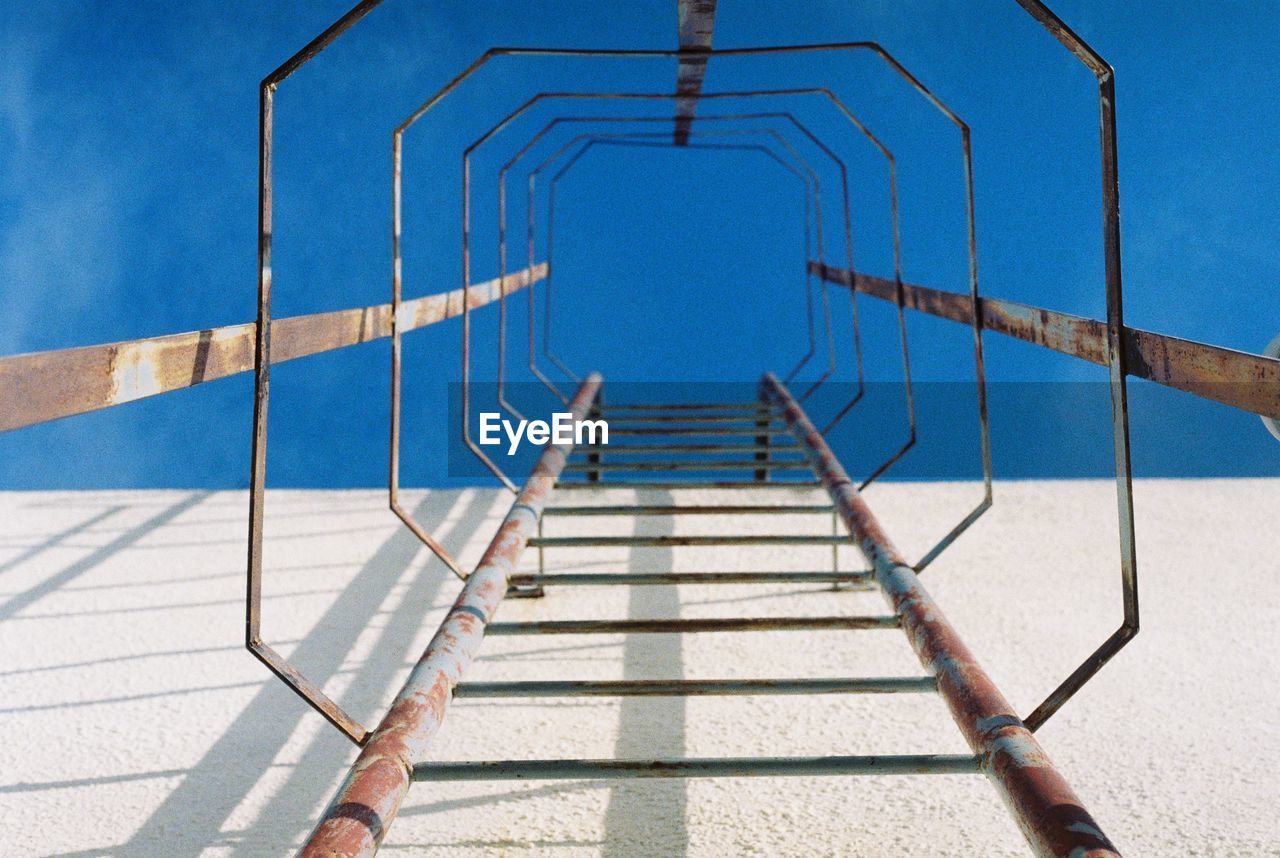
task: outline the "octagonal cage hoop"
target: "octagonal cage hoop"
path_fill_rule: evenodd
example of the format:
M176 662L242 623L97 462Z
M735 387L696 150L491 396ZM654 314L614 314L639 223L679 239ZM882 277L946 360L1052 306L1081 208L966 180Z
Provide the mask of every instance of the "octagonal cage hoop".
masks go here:
M860 42L826 45L711 51L729 55L836 50L871 49L961 131L966 195L966 212L971 300L973 308L975 371L983 470L983 496L976 507L918 561L915 568L920 572L990 507L992 500L992 475L989 428L977 280L976 241L969 127L892 57L875 43ZM904 385L908 413L909 431L907 441L859 485L861 490L879 478L913 447L917 439L906 332L895 157L831 90L818 87L700 93L699 99L749 98L769 96L822 95L883 154L889 165L891 208L893 222L896 299L903 355ZM538 92L472 143L464 154L463 204L464 210L463 253L466 268L468 246L469 176L470 154L541 101L550 99L591 100L671 100L679 97L671 93L585 92ZM511 49L510 53L520 56L530 53L537 56L597 55L601 52ZM405 129L446 94L444 90L401 125ZM822 431L829 431L857 402L856 396ZM531 369L556 393L556 387L531 364ZM470 319L464 303L464 336ZM625 57L659 52L623 52ZM509 49L495 49L488 53L506 55ZM471 68L477 70L484 60L483 55ZM619 52L602 52L609 57L619 56ZM848 283L851 293L856 292L853 282ZM464 352L464 373L469 371ZM464 435L470 427L463 425Z
M561 123L590 121L633 122L670 121L663 117L598 117L562 116L554 118L534 135L500 170L498 176L499 206L499 271L505 271L506 174L515 163L522 159L543 136ZM699 122L775 118L785 119L798 129L838 166L842 179L846 264L851 270L853 266L851 219L848 195L847 170L843 161L789 112L699 116ZM859 387L855 396L837 418L850 410L862 395L864 384L861 341L855 292L851 292L851 316ZM531 327L529 365L531 372L563 402L568 398L537 367L533 344L533 331ZM527 237L529 259L534 259L533 176L530 176ZM499 398L501 403L503 339L499 338ZM668 94L627 93L627 97L670 99ZM580 93L576 96L612 99L620 94L612 93L600 94ZM793 377L814 353L811 333L811 351L787 377ZM885 147L864 127L859 125L865 135L885 153ZM770 95L768 91L743 93L743 97ZM535 98L556 97L556 93L539 93ZM795 154L794 149L779 136L779 141ZM550 321L548 317L546 338L549 342ZM500 298L500 321L505 308ZM545 165L540 165L533 173L538 174ZM828 326L829 352L832 347Z
M595 145L628 136L635 138L669 136L665 135L636 133L631 135L615 134L578 135L537 166L529 175L529 196L528 217L529 223L537 223L533 215L536 179L547 166L580 141L590 139L550 180L548 194L546 255L548 274L544 298L545 313L544 352L551 358L551 315L554 232L554 205L558 183L576 161ZM813 188L817 249L820 257L825 260L825 249L821 185L817 172L776 129L766 128L758 131L776 140L807 173ZM805 392L807 397L834 373L838 365L832 328L829 290L821 287L825 281L819 278L819 286L822 290L823 319L828 358L827 371ZM805 262L805 277L808 317L809 350L788 373L787 379L794 378L816 353L816 343L814 334L811 271ZM852 301L852 334L859 382L863 376L856 302ZM845 208L846 259L852 260L850 213L846 185L844 189ZM670 122L669 117L619 117L613 121ZM738 116L712 116L699 116L699 123L706 121L737 120ZM742 136L738 131L712 132L725 136ZM689 148L673 141L668 148ZM744 114L753 118L764 114ZM712 136L701 131L698 136ZM695 135L691 129L687 136Z
M725 115L699 115L697 122L730 119L773 117L786 119L794 125L828 156L839 168L842 186L847 270L854 271L850 209L846 164L789 112ZM904 390L906 398L909 434L907 442L876 468L858 486L860 491L880 477L910 449L916 439L914 400L911 388L911 374L902 297L899 293L897 307L903 356ZM890 179L890 201L896 280L901 284L901 245L898 224L896 184L896 160L890 151L848 111L846 106L827 89L807 89L792 92L824 95L833 101L887 159ZM854 395L820 431L824 436L847 415L864 395L863 364L855 290L850 289L854 348L857 359L858 388ZM590 135L581 135L564 145L531 172L529 179L529 212L527 217L531 231L533 223L533 187L536 176L551 162L578 141ZM548 339L551 294L550 261L551 230L548 226L548 270L546 302L548 306ZM835 370L833 366L798 398L802 401L820 387ZM579 151L552 180L552 196L555 183L584 151ZM810 354L805 356L783 381L788 383L814 352L811 347ZM520 151L523 155L557 120L553 120ZM562 121L604 121L605 117L569 117ZM625 117L635 121L669 121L669 117ZM831 336L829 309L824 306L828 340ZM533 243L531 234L527 265L533 265ZM752 95L770 95L770 91L757 91ZM720 93L705 93L701 96L718 97ZM530 292L530 312L533 313L533 298ZM779 136L779 140L794 152L793 148ZM531 340L531 369L537 370L533 365ZM530 320L530 335L532 339L533 324ZM500 234L505 230L500 219ZM821 258L821 234L819 230L819 242ZM630 93L629 98L642 95ZM549 207L548 220L553 217ZM825 267L820 257L819 265Z
M584 140L590 141L564 164L550 181L548 210L547 245L548 287L551 281L555 190L559 181L586 152L595 145L623 139L651 139L670 136L665 134L636 132L631 134L619 133L582 134L573 138L536 167L529 175L529 222L537 223L533 213L534 186L538 175L565 152ZM774 129L765 128L751 133L762 133L778 141L809 176L805 187L812 186L818 255L825 259L825 248L820 180L812 166ZM805 279L807 304L809 349L792 370L790 376L798 373L817 351L813 322L813 298L811 277L806 269ZM823 289L823 317L830 375L837 363L831 322L829 291ZM551 330L551 291L549 287L543 297L546 306L544 348L549 349ZM743 136L742 132L729 130L706 133L689 131L690 136ZM781 164L780 158L769 150L752 147L764 152ZM703 116L700 120L717 120L717 116ZM806 220L808 220L808 194L806 194ZM667 117L652 117L657 120L669 122ZM674 148L679 145L673 142L664 148ZM712 148L706 145L693 148ZM646 120L650 117L632 117ZM806 247L810 238L806 234ZM783 166L793 173L792 168Z
M1139 628L1136 551L1134 532L1123 315L1114 73L1110 65L1039 0L1015 0L1097 77L1099 87L1103 231L1106 278L1108 362L1112 395L1112 418L1121 550L1123 624L1025 719L1030 728L1037 729L1135 635ZM254 356L254 388L246 612L246 647L303 698L359 745L369 734L260 638L261 573L270 362L273 104L276 87L378 6L383 0L363 0L261 81L259 106L258 293ZM961 127L965 153L971 258L970 278L983 450L985 501L944 541L947 545L991 504L990 448L982 354L982 325L978 293L969 128L877 43L865 42L845 45L873 51ZM415 114L408 125L496 53L488 51ZM778 49L706 50L706 56L772 52ZM679 57L679 50L638 52L653 56ZM463 308L467 307L469 283L464 283ZM543 53L524 49L494 49L509 52ZM903 286L899 276L897 294L901 307ZM812 50L830 50L835 46L808 46ZM397 138L407 125L396 128ZM925 559L937 555L943 544ZM637 53L612 51L603 54ZM397 268L399 263L397 223Z
M498 171L498 224L499 272L505 272L507 265L506 240L507 211L506 198L507 174L543 137L557 126L566 123L589 122L596 123L670 122L669 117L614 116L557 116L541 129ZM505 331L505 289L499 299L498 367L497 398L500 405L518 417L525 417L503 397L506 342ZM809 350L792 372L797 372L816 352L816 337L813 326L812 275L807 258L805 277ZM700 116L701 121L723 122L781 118L795 119L789 112ZM843 162L836 158L843 178L846 249L846 263L852 268L852 238L848 200L847 177ZM815 181L815 199L811 202L807 191L805 199L805 248L808 255L813 230L810 214L810 206L821 212L820 194ZM859 381L861 385L861 351L857 325L856 304L853 304L854 333L855 347L859 357ZM527 240L529 257L533 258L534 238L532 214L527 216ZM772 128L753 129L753 133L771 133L798 159L800 155ZM530 348L530 369L536 371L534 351ZM532 347L533 324L528 329ZM819 255L826 257L819 241ZM506 275L500 273L499 281Z
M798 175L804 185L805 229L804 247L808 253L816 224L816 241L819 255L825 258L820 181L811 165L773 128L762 127L708 132L690 132L690 136L706 138L729 138L747 136L761 136L772 137L790 153L794 163L808 174L808 178ZM529 179L531 192L536 175L562 154L584 140L602 143L613 140L643 140L671 136L654 132L624 132L581 134L568 141L531 172ZM800 360L793 372L799 371L816 353L816 335L813 320L813 285L810 271L805 271L805 287L808 343L810 349ZM560 117L558 121L623 122L648 120L670 122L669 117ZM823 316L830 361L835 361L834 346L829 309ZM699 119L711 121L739 121L758 118L765 114L743 114L730 116L704 116ZM760 149L790 172L796 172L792 166L785 165L777 153L767 147ZM528 210L529 225L536 224L531 193ZM548 224L548 275L551 269L550 244L551 228ZM714 144L703 144L693 148L708 149L741 147L721 147ZM504 211L500 204L500 236L504 230ZM548 315L544 337L550 336L550 319ZM529 245L529 253L534 253L532 239ZM580 151L570 162L585 153ZM535 312L531 300L530 313ZM666 149L678 145L673 142ZM811 206L817 220L811 215ZM543 131L550 130L550 123ZM537 366L531 363L531 370ZM531 337L533 328L531 319Z

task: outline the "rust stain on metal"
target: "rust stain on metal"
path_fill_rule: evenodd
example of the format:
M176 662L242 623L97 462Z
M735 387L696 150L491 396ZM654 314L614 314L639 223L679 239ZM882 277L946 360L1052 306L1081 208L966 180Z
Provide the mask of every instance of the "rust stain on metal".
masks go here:
M252 370L256 325L251 323L124 342L11 356L0 359L0 432L97 410ZM271 327L273 364L390 336L390 304L384 304L273 320ZM405 331L427 326L461 314L461 289L404 302L401 312ZM506 276L507 295L546 279L545 263ZM472 285L472 305L476 308L497 300L501 286L498 279Z
M784 386L771 373L762 380L761 391L766 401L777 403L831 496L851 534L857 539L919 660L937 679L938 689L971 749L984 757L985 768L1038 856L1114 856L1118 854L1017 714L985 672L889 538L822 437Z
M1127 357L1126 373L1249 412L1280 419L1280 360L1126 326L1122 335ZM1106 324L1101 321L989 297L980 298L983 328L1103 366L1109 365ZM967 325L973 321L968 296L915 284L903 284L905 307ZM829 281L847 286L853 281L858 292L890 302L895 301L893 281L861 274L851 277L847 271L811 261L811 271Z
M373 855L395 816L411 782L412 766L424 758L428 744L443 721L451 693L480 647L487 625L508 590L509 578L551 492L571 445L559 447L546 446L533 472L442 623L378 728L373 732L301 854L310 858ZM593 374L583 381L571 403L571 411L578 420L586 415L600 388L601 376Z

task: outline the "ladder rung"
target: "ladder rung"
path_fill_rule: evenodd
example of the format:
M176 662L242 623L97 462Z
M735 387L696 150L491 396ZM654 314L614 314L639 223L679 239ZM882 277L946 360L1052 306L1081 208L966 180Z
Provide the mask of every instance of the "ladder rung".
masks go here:
M707 618L549 621L498 623L489 623L486 628L486 635L551 634L610 634L763 631L790 630L859 630L896 628L900 624L897 615L879 616L772 617L750 618Z
M728 402L720 403L605 403L597 407L605 413L612 411L665 411L694 410L769 411L773 409L772 405L759 401L735 403Z
M691 489L741 489L745 488L784 489L801 489L812 490L822 486L819 480L785 480L763 481L735 480L671 480L661 481L629 480L618 480L611 482L588 482L584 480L563 480L556 483L556 489L659 489L668 490Z
M519 760L430 763L414 764L413 780L420 781L586 779L876 775L941 774L976 774L982 771L982 758L974 755L865 755L855 756L760 758L706 758L619 760Z
M757 430L721 427L685 428L629 427L615 428L611 425L609 431L610 436L694 436L717 437L741 437L745 438L765 436L792 436L792 432L786 428L762 427Z
M454 698L489 698L587 696L627 697L634 696L723 696L923 693L937 691L937 681L933 676L917 677L704 680L536 681L464 683L455 686Z
M548 507L543 510L543 516L645 516L747 514L774 515L831 513L835 507L829 504L815 504L773 505L757 504L753 505L628 505L564 506Z
M758 445L749 443L723 444L710 443L704 444L693 443L687 444L592 444L575 447L574 453L580 453L603 455L662 453L688 453L692 454L727 453L758 453L762 452L777 453L782 452L803 454L804 450L798 443L792 441L785 443L775 443L764 445Z
M769 534L683 535L663 534L659 535L531 537L528 541L528 546L541 548L558 547L696 547L742 545L838 545L853 544L853 537L847 534L822 535Z
M833 572L796 571L792 572L668 572L646 573L556 573L536 575L515 575L510 578L510 586L524 588L543 586L611 586L620 585L641 586L720 584L807 583L860 584L871 582L873 574L865 571Z
M656 423L661 424L670 423L695 425L740 424L744 426L758 425L767 422L785 427L785 420L768 412L762 412L758 418L751 415L739 416L709 415L640 415L606 418L612 432L614 424L643 424Z
M812 466L804 459L783 461L763 459L757 460L744 459L740 460L674 461L645 461L623 462L614 461L592 462L573 462L566 465L564 470L568 472L585 472L628 471L637 472L682 470L701 471L724 470L811 470Z

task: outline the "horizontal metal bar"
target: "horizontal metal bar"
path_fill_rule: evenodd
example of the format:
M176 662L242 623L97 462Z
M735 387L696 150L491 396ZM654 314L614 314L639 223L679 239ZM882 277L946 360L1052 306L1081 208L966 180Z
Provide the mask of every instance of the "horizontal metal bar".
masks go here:
M697 428L627 428L629 427L617 428L611 425L609 431L611 436L655 436L664 437L673 436L708 437L739 437L746 438L766 436L790 437L790 433L786 429L772 426L767 429L751 430L717 427Z
M751 402L732 403L726 402L718 403L605 403L599 406L598 410L606 414L617 411L659 411L664 412L686 410L699 410L714 411L719 410L742 411L773 411L773 406L763 402L755 401Z
M921 693L936 691L937 681L933 676L916 677L776 679L679 680L561 681L520 681L458 684L454 690L454 697L475 699L586 696L628 697L633 696L727 696Z
M200 331L100 345L25 354L0 358L0 432L93 411L229 376L254 369L255 322ZM387 337L391 334L391 305L379 305L272 320L271 347L273 364ZM402 302L400 328L402 332L433 324L462 314L463 289L455 290ZM545 263L506 276L507 295L546 278ZM470 305L474 308L498 300L501 280L495 279L470 286Z
M750 415L738 416L710 415L663 415L640 415L608 418L611 427L615 424L627 425L632 424L668 423L693 425L738 424L749 426L765 422L765 418L754 418ZM768 412L767 422L775 424L779 422L777 417Z
M638 480L618 480L611 482L588 482L584 480L568 481L562 480L556 484L556 489L594 489L598 490L619 489L660 489L665 490L740 489L749 488L772 489L800 489L813 490L822 486L819 480L775 480L769 482L740 480L715 480L711 481L693 480L644 481Z
M513 575L509 580L510 585L521 587L552 586L611 586L615 585L650 586L693 584L836 583L858 584L872 581L871 573L864 571L825 571L821 572L805 571L758 572L666 572L644 573L555 573L532 575Z
M664 471L763 470L811 470L807 460L767 460L744 459L740 460L643 461L625 462L612 461L590 462L576 462L566 465L565 472L586 472L629 471L633 472Z
M489 635L554 634L622 634L763 631L792 630L861 630L897 628L899 620L895 615L878 616L838 616L804 617L639 619L615 620L585 620L490 623L485 631Z
M855 544L852 537L846 533L833 535L782 534L674 535L670 534L611 536L545 536L530 538L529 547L551 548L610 547L696 547L746 545L838 545Z
M1280 419L1280 360L1126 326L1123 330L1127 374L1257 414ZM1105 322L985 296L979 300L983 328L1104 366L1109 365ZM911 309L965 324L972 324L972 299L968 295L903 283L904 305ZM856 274L856 290L896 304L896 285L893 281ZM849 272L810 261L810 269L827 281L849 286Z
M628 760L517 760L414 764L413 779L417 781L597 779L646 778L743 777L952 774L976 774L982 771L982 758L970 755L885 755L777 758L707 758Z
M713 443L707 444L692 443L688 444L647 444L643 443L629 444L587 445L579 449L585 454L610 455L625 455L659 453L678 453L703 454L732 452L749 453L767 452L774 453L803 453L803 448L793 442L761 445L750 443L724 444Z
M755 505L641 505L556 506L544 509L543 516L651 516L684 515L752 514L774 515L831 513L835 508L832 504L819 504L775 505L759 504Z

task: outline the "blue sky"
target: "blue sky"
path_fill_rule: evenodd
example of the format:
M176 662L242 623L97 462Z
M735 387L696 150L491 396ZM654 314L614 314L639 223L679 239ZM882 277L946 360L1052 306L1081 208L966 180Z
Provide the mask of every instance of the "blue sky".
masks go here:
M12 3L0 10L0 268L4 281L0 353L8 354L193 330L250 320L255 300L257 80L346 10L342 2ZM1280 257L1274 250L1277 123L1269 106L1280 81L1280 13L1242 2L1122 4L1061 0L1052 7L1117 67L1127 322L1256 352L1280 329L1275 293ZM801 192L796 179L760 152L598 147L585 156L557 188L555 343L568 364L620 381L752 381L763 369L788 369L804 349ZM804 17L785 4L722 0L717 20L716 46L877 39L973 126L981 284L984 293L1096 317L1103 313L1098 192L1096 91L1088 74L1011 1L815 3ZM388 2L282 88L277 99L276 315L281 316L383 302L389 296L389 129L488 46L673 47L675 3ZM0 437L0 487L246 486L252 381L244 376ZM904 269L908 280L964 289L963 201L957 133L868 57L843 57L716 61L706 90L829 86L893 148L900 164ZM496 60L409 133L405 159L405 287L411 297L458 286L459 157L465 145L537 90L670 91L672 61ZM281 366L273 373L270 472L272 485L381 486L385 475L388 346L384 341ZM986 338L997 477L1106 476L1110 466L1102 372L1081 362L992 335ZM1134 458L1139 476L1280 474L1280 451L1254 418L1141 383L1134 386ZM924 383L920 445L895 473L899 478L965 478L977 475L968 330L911 315L913 372ZM800 96L763 102L704 103L702 114L791 110L849 162L858 269L891 274L884 163L826 104ZM458 377L457 322L407 338L405 482L447 483L447 384ZM867 373L878 394L834 439L850 462L871 463L900 428L897 345L891 308L862 300ZM496 168L563 105L546 104L480 152L474 163L474 277L496 275ZM840 259L836 174L800 142L823 182L827 257ZM477 375L492 378L493 314L477 315ZM621 109L605 102L570 106L583 116L658 115L660 106ZM840 380L852 378L843 323ZM834 297L837 319L847 320L848 299ZM523 300L513 310L513 328L523 332Z

